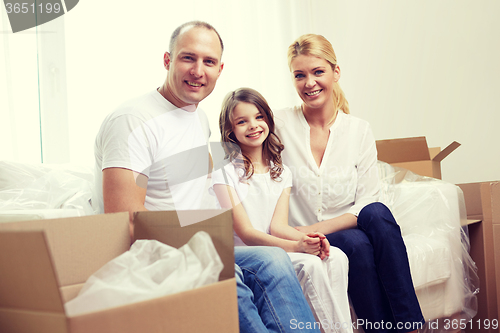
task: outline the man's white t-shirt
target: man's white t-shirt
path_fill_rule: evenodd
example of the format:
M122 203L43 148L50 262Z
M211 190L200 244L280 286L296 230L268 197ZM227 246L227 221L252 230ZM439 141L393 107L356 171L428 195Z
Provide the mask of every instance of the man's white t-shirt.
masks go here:
M93 199L97 204L93 202L94 207L98 207L99 212L103 213L102 170L109 168L124 168L140 173L148 177L145 207L149 210L186 210L199 208L204 195L209 167L208 139L210 134L208 120L205 113L199 109L189 111L176 107L164 98L158 91L153 91L123 104L106 117L97 135L94 148L95 164L96 192Z
M239 178L244 173L243 169L235 167L231 162L222 168L214 171L212 174L212 185L209 192L214 196L213 185L219 184L226 185L234 188L250 220L252 225L255 229L265 233L270 234L270 225L278 200L284 189L292 186L292 175L288 167L284 166L284 170L280 176L281 181L276 181L272 179L269 172L262 174L258 174L254 173L251 178L242 183ZM234 232L234 246L245 246L246 245ZM224 169L226 177L222 174Z

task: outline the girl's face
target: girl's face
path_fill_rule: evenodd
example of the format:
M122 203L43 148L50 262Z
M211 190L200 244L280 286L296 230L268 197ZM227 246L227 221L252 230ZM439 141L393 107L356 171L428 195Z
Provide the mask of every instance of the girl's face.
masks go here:
M315 109L329 107L333 107L333 83L338 81L340 77L340 70L337 65L334 71L329 62L321 58L310 55L300 55L291 61L291 68L294 85L298 94L307 107Z
M261 147L263 143L269 134L269 127L265 119L265 117L254 104L243 102L239 102L233 111L232 116L233 132L243 151L250 149Z

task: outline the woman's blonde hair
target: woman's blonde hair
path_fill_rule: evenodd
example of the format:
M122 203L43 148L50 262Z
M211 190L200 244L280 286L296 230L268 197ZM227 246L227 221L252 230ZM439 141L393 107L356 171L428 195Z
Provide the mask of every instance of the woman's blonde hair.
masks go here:
M219 126L221 134L221 138L227 158L234 164L244 170L244 175L240 176L240 181L250 178L254 172L254 168L250 158L238 149L239 144L233 131L233 112L237 105L242 102L253 104L260 112L269 128L269 133L263 144L264 158L273 164L269 165L271 178L276 181L280 181L280 176L283 171L283 167L281 153L284 147L279 138L274 131L275 126L272 111L264 97L260 93L253 89L249 88L240 88L236 90L228 93L223 101L222 108L219 119Z
M314 56L326 60L331 66L332 70L334 70L337 63L336 55L330 42L326 38L321 35L311 34L306 34L301 36L297 39L289 46L287 54L289 68L291 71L291 63L298 55ZM334 82L333 91L334 104L337 110L341 109L344 113L349 114L349 106L344 94L338 82Z

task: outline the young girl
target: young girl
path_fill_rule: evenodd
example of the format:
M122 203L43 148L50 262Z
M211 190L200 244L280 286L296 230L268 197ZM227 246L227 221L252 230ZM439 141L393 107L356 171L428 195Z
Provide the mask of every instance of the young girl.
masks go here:
M235 246L275 246L283 248L289 254L306 298L313 311L320 328L324 332L352 332L347 292L348 260L344 253L337 248L331 247L323 234L317 233L304 234L288 225L288 214L290 190L292 185L291 171L281 162L281 152L284 148L274 131L273 114L265 99L254 89L242 88L228 94L224 100L219 121L220 130L226 153L230 163L212 174L211 194L215 194L221 208L233 208L234 232ZM297 326L301 323L289 323Z

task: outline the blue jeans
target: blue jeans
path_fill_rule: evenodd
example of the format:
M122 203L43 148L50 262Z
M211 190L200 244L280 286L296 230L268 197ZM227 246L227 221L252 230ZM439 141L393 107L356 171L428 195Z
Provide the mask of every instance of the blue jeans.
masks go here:
M245 247L239 246L235 248L235 264L238 299L240 333L294 332L319 332L319 329L308 329L314 326L315 320L303 294L290 259L284 250L276 247L254 246Z
M344 230L327 235L331 245L339 248L349 257L349 280L348 291L355 311L359 319L365 322L364 328L366 333L377 332L407 332L417 329L418 323L425 323L414 289L405 245L402 238L400 229L389 209L380 202L370 204L363 208L359 214L356 229ZM381 323L385 323L382 328Z

